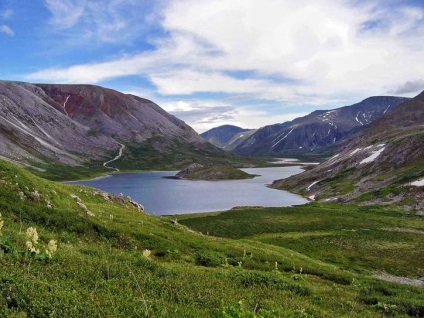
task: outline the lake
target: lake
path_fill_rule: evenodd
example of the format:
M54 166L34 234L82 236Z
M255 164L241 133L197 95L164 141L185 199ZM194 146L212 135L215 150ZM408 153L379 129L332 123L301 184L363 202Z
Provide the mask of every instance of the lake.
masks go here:
M237 206L256 206L277 207L303 204L309 202L305 198L285 191L271 189L265 186L274 180L286 178L304 171L298 166L284 167L260 168L241 169L247 173L261 175L253 179L216 181L198 181L171 179L163 178L176 175L177 171L168 171L114 174L107 177L84 181L70 182L84 185L117 194L121 193L144 205L146 213L157 215L168 215L199 212L207 212L227 210Z

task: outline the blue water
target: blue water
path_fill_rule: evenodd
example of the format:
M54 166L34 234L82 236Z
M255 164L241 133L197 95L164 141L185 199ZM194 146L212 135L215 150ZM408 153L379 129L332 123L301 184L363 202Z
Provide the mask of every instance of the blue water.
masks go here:
M176 171L169 171L113 174L109 177L84 181L72 182L100 189L104 191L117 194L122 193L143 204L148 213L158 215L164 215L227 210L237 206L256 206L277 207L303 204L308 202L304 197L284 191L267 188L265 184L271 184L273 180L286 178L303 171L299 166L291 167L255 168L242 169L251 174L261 175L253 179L220 181L199 181L168 179L163 177L175 176Z

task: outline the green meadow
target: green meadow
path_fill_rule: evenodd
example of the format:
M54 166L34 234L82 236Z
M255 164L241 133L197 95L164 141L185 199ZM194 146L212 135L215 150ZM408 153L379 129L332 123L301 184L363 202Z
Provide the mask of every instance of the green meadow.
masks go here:
M377 272L416 279L424 275L423 218L407 212L388 208L314 204L289 208L239 208L224 212L166 217L155 217L138 211L128 198L103 194L95 189L47 181L9 163L0 161L0 294L0 317L380 317L384 316L420 317L424 315L424 288L384 281L373 277ZM29 227L36 228L38 238L27 236ZM49 250L51 240L57 241L57 251Z

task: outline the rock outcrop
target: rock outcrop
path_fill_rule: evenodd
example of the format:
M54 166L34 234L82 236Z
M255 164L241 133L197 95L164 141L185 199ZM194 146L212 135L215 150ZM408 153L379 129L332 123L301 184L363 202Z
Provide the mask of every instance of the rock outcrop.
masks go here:
M208 166L204 166L197 163L193 163L176 174L175 178L183 179L200 180L228 180L245 179L254 178L255 176L247 173L239 169L229 166L220 165Z

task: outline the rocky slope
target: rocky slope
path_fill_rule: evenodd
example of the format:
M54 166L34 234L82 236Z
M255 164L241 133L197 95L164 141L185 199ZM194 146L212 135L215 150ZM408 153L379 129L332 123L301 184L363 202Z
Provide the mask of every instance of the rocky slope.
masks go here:
M206 142L190 127L180 120L166 112L153 102L136 96L124 94L113 90L91 85L74 85L32 84L17 82L0 81L0 157L15 162L43 167L50 163L54 163L75 166L95 162L100 163L109 160L117 155L122 144L126 146L122 156L113 165L131 169L144 169L154 167L157 163L167 162L174 164L172 153L178 148L175 158L183 163L186 159L190 161L190 156L225 157L224 152ZM153 158L155 162L145 162Z
M342 145L366 126L386 113L390 112L407 98L382 96L368 98L359 103L349 106L327 111L323 110L315 111L308 115L283 124L271 125L260 129L236 147L233 152L241 155L258 156L293 156L326 154L330 153Z
M231 151L257 131L254 129L246 129L239 127L231 125L224 125L211 129L199 135L202 136L201 137L214 145L227 151Z
M339 153L313 169L296 176L274 183L273 187L283 189L290 189L316 200L358 201L374 203L396 203L417 209L419 213L423 213L424 203L424 92L416 97L401 104L394 110L385 114L366 128Z

